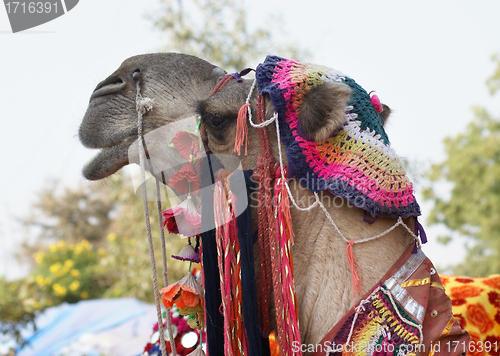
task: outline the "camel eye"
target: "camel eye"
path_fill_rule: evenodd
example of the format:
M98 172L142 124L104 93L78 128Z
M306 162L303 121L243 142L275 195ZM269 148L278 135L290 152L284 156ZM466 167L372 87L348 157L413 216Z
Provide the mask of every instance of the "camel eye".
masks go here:
M219 115L215 115L211 113L207 113L202 116L202 120L207 123L214 128L220 128L223 124L225 120L220 116Z

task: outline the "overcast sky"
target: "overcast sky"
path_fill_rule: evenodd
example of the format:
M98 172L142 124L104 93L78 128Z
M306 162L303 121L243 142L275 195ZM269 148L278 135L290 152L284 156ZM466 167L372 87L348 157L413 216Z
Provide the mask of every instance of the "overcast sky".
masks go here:
M477 105L485 107L498 116L499 100L488 95L485 82L495 69L490 56L500 52L500 2L495 0L485 1L336 1L273 1L254 0L246 2L251 26L267 26L277 17L281 19L278 38L308 50L314 62L336 68L352 77L367 90L376 90L381 100L394 110L387 129L393 147L400 156L421 162L437 162L444 159L442 140L463 130L472 117L471 107ZM92 92L97 83L113 72L125 58L138 54L157 51L164 43L161 34L153 31L152 22L145 17L158 9L158 0L82 0L75 8L60 18L30 30L12 35L5 10L0 9L0 67L2 80L0 100L2 137L0 148L2 165L0 179L0 275L18 276L20 272L13 262L12 254L21 237L16 217L26 216L37 191L49 177L59 178L67 185L75 186L82 181L81 168L96 152L82 148L77 137L77 131ZM427 227L430 242L424 249L437 266L444 266L464 256L460 243L446 248L438 245L432 240L443 230ZM429 204L422 204L424 215L421 221L425 224L425 215L430 209Z

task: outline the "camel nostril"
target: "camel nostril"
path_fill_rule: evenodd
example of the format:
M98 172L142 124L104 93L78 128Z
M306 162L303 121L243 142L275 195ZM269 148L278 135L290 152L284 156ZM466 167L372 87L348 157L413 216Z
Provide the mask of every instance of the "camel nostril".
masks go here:
M99 84L98 84L93 93L90 99L91 100L96 97L112 94L114 94L120 91L124 88L125 84L122 79L116 76L108 78Z
M101 88L111 85L123 84L123 80L120 78L116 76L115 76L108 78L97 85L94 91L94 93L101 89Z

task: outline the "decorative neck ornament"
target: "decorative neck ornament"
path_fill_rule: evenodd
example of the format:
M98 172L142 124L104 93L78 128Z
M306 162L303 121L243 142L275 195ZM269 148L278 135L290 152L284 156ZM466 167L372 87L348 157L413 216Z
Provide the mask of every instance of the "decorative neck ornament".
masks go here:
M289 165L289 177L294 177L304 186L314 192L329 190L332 194L345 198L353 205L363 209L372 216L384 216L396 218L403 218L420 215L420 208L413 194L413 187L399 158L391 147L378 112L380 103L372 99L369 94L352 79L337 71L326 67L285 59L275 56L267 56L266 60L256 68L256 77L258 90L261 95L268 93L279 119L281 138L285 146ZM342 129L323 142L314 142L301 133L299 118L304 95L318 86L327 82L344 83L351 88L350 100L344 114L345 123Z

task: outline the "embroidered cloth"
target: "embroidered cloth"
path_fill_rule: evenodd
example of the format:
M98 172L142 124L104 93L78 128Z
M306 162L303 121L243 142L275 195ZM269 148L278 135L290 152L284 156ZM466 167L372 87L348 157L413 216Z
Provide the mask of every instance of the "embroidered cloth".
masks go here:
M420 208L414 196L412 184L407 177L402 163L392 148L380 118L371 102L370 95L352 79L335 70L325 67L269 55L265 61L258 66L256 71L257 85L260 94L268 93L279 119L281 138L286 148L289 165L290 178L294 173L296 179L313 192L328 190L333 194L347 199L352 204L365 210L373 216L406 217L420 215ZM298 125L302 99L308 91L327 81L343 82L351 88L350 101L345 109L346 122L343 128L326 141L319 143L311 141L301 135Z
M400 258L375 287L362 298L333 328L323 339L320 346L313 355L387 356L420 355L458 355L466 352L470 337L468 333L461 329L459 321L453 316L451 301L447 295L434 267L420 248L415 255L411 253L410 247Z

